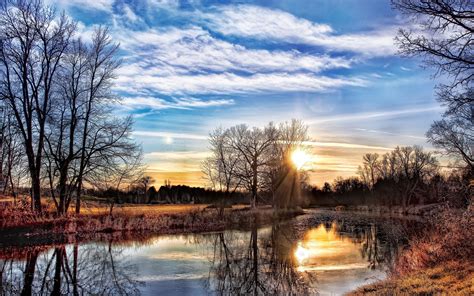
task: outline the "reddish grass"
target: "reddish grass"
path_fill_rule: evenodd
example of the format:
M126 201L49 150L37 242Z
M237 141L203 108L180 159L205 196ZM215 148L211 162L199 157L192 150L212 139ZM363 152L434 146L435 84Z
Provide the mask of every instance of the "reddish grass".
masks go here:
M358 288L349 295L474 295L474 246L473 242L474 232L474 212L472 208L466 210L445 210L430 221L426 228L426 232L419 237L411 240L409 248L400 256L394 267L394 273L386 280Z
M116 206L110 215L108 205L95 205L95 207L86 207L82 214L77 215L70 212L66 216L57 217L50 205L46 207L43 215L39 217L33 213L28 202L19 202L16 206L12 204L0 206L0 236L8 237L31 236L39 236L49 234L73 235L95 233L128 232L142 233L149 232L157 234L166 234L217 231L232 228L244 228L252 223L262 224L269 223L277 219L282 219L296 216L300 212L287 212L274 215L272 209L267 207L255 210L250 210L246 207L239 206L225 210L223 215L219 215L217 209L207 209L205 205L166 205Z
M420 238L415 238L410 242L410 246L399 259L395 267L395 273L398 275L403 275L411 272L428 268L434 267L440 264L451 262L458 262L462 264L466 262L474 262L474 245L472 240L474 236L474 211L470 210L446 210L438 215L430 221L426 231Z

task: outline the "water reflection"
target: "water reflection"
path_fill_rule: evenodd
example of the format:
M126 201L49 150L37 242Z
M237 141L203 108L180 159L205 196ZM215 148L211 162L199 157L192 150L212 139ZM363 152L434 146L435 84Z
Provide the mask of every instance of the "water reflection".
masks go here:
M1 271L1 295L136 295L140 294L138 287L141 283L135 279L137 272L137 268L129 264L127 260L121 256L122 248L101 244L92 244L79 247L78 245L60 246L41 252L41 248L32 248L26 252L26 258L15 258L0 261Z
M208 285L207 287L211 293L222 295L270 295L292 294L305 295L314 292L313 280L311 274L298 271L296 259L292 251L295 245L294 231L289 227L283 227L275 225L269 229L263 229L259 231L253 226L248 236L240 233L220 233L215 238L214 249Z
M205 295L209 294L226 295L276 295L341 294L373 280L383 278L400 249L400 232L396 231L397 223L356 223L352 221L334 220L303 227L300 221L293 221L258 229L254 224L248 231L228 231L216 233L182 236L161 236L142 242L123 244L109 242L61 245L50 247L30 247L17 252L1 253L4 259L0 259L1 295L144 295Z

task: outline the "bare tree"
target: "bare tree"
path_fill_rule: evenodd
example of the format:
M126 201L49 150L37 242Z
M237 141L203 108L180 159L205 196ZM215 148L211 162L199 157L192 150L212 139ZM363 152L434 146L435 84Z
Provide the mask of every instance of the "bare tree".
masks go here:
M80 197L86 171L97 164L91 164L98 156L102 156L107 149L118 158L121 152L115 151L117 147L123 152L135 149L133 144L124 142L131 129L132 121L130 117L123 121L117 120L113 123L107 119L107 114L110 114L111 110L107 110L108 103L115 98L111 92L110 87L115 77L114 74L121 62L114 57L118 48L118 44L113 44L106 28L99 28L94 35L93 41L88 60L88 78L86 82L87 88L86 98L84 104L85 109L81 135L81 151L78 172L76 198L76 213L80 213Z
M362 166L359 166L358 170L361 178L366 184L369 188L373 188L379 176L380 169L379 166L379 155L376 153L368 153L363 156L363 162Z
M230 146L239 153L238 175L242 180L243 185L251 192L251 207L254 208L256 207L258 191L260 189L264 167L269 164L271 160L268 156L268 151L272 145L278 138L278 129L271 123L261 129L256 127L250 128L246 125L239 125L232 127L228 130L229 142Z
M413 21L417 25L416 29L410 30L404 29L400 30L397 39L401 54L408 56L419 56L423 58L424 65L435 69L437 75L448 75L451 81L448 85L438 85L438 99L447 109L442 120L434 122L427 135L431 142L436 147L444 149L446 153L465 162L471 171L474 172L473 144L474 132L474 101L472 85L474 73L474 3L469 0L442 0L432 1L410 0L392 0L393 6Z
M143 189L144 197L145 200L144 201L145 203L148 202L148 192L149 186L155 182L155 178L154 180L151 176L146 175L141 178L137 180L137 182L141 187Z
M43 5L42 1L8 0L2 2L0 6L0 25L2 29L0 34L0 51L1 77L0 96L10 107L15 117L17 126L20 132L28 161L32 190L32 197L34 209L41 214L41 167L42 167L46 120L51 109L51 103L58 78L58 70L75 28L74 24L64 15L57 18L52 8Z
M402 200L402 205L405 210L409 206L412 199L416 194L419 187L423 181L437 173L438 167L438 161L434 158L430 152L424 152L422 148L418 146L411 147L397 147L394 152L398 157L400 166L398 179L400 184L403 189Z
M59 96L55 100L48 116L45 153L46 157L46 170L52 197L56 205L59 216L66 213L73 198L76 198L75 212L80 213L80 198L84 183L93 184L114 182L118 175L123 180L126 174L121 170L125 167L138 166L137 160L141 158L141 152L129 137L133 122L130 117L120 118L112 114L113 103L119 100L111 93L110 88L113 82L115 69L119 66L119 62L114 56L118 45L113 43L107 33L107 29L99 28L94 32L92 44L85 44L78 40L73 40L69 49L63 59L63 65L60 72Z
M3 112L0 119L2 121L1 134L0 133L1 141L1 162L0 166L1 170L1 176L3 183L3 195L8 191L10 195L14 197L14 203L16 204L18 193L18 189L20 181L25 174L28 174L25 158L22 152L22 144L15 125L15 119L9 108L3 108Z
M229 131L220 127L211 132L209 138L209 142L212 155L207 159L203 165L203 169L206 173L208 180L214 184L214 189L218 189L224 192L226 198L230 198L235 191L240 187L242 180L238 177L237 172L240 156L236 150L231 145L231 140L229 136Z
M297 169L292 161L292 154L299 150L304 150L305 142L309 140L308 133L308 127L300 120L293 119L292 121L281 123L278 127L278 134L276 140L268 151L270 161L266 167L264 180L267 184L266 189L269 190L272 196L273 205L278 208L286 208L300 205L300 201L301 194L300 190L307 178L306 173Z
M297 119L280 124L277 128L272 122L263 128L250 128L246 125L238 125L227 129L217 128L210 135L211 156L203 162L202 169L214 187L223 191L229 197L240 188L251 192L251 206L255 208L259 192L271 193L274 204L285 207L289 206L292 202L296 203L295 196L299 196L298 191L304 176L298 172L291 162L291 153L298 148L302 149L304 142L308 140L307 131L307 126Z
M469 0L439 0L433 1L411 0L393 0L392 3L394 7L408 17L418 25L417 30L400 29L397 39L402 53L411 56L423 56L425 65L433 67L437 70L437 74L446 73L453 77L453 86L472 83L472 79L474 74L474 58L472 53L474 49L474 44L472 38L474 31L474 4Z

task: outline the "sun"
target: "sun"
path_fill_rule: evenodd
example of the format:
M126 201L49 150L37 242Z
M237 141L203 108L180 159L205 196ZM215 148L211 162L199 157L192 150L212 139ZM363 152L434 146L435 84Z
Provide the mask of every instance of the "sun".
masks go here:
M309 159L308 155L303 151L299 149L297 149L293 151L291 156L291 160L296 168L299 169L301 169Z

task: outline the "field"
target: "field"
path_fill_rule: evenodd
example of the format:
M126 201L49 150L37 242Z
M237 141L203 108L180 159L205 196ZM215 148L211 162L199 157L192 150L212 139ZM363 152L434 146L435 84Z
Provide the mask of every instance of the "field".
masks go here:
M45 202L43 215L39 217L32 211L29 202L25 200L14 205L9 198L5 198L0 201L0 244L8 244L12 240L16 240L26 237L46 237L50 235L73 236L90 236L96 234L117 232L135 234L144 233L153 234L165 234L219 231L232 228L245 228L255 223L260 224L270 223L275 220L290 218L302 213L302 211L287 211L275 213L272 208L267 206L251 209L246 205L238 205L220 210L205 204L161 205L115 205L112 212L110 212L110 205L89 201L83 204L80 214L75 214L74 209L70 209L67 215L57 216L52 203Z
M150 215L173 214L187 213L195 211L202 211L209 205L203 204L161 204L159 205L118 205L113 207L113 212L118 214L118 213L126 215ZM109 205L103 204L95 204L87 203L82 206L81 211L81 215L96 215L107 214L111 211ZM69 212L73 213L75 209L72 206Z

